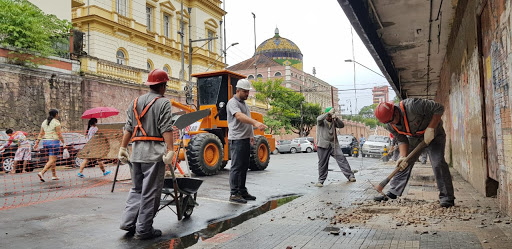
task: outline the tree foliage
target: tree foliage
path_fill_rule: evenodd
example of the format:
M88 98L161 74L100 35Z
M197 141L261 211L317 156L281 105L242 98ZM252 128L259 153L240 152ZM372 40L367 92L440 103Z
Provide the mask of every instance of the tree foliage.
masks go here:
M72 26L70 22L66 20L60 20L54 15L50 15L46 14L37 7L26 0L0 0L0 45L17 48L18 52L25 53L34 54L40 57L46 57L51 55L55 55L59 53L58 44L69 43L69 32ZM32 61L34 58L27 58Z
M255 96L257 100L259 100L271 106L265 117L266 118L265 122L269 128L268 132L272 134L276 134L280 133L280 129L283 128L287 134L291 132L299 134L302 129L304 135L307 136L312 128L316 125L316 117L321 114L321 109L319 105L308 103L304 101L305 99L303 95L287 88L281 85L282 81L280 78L275 80L257 81L252 84L257 92ZM301 128L300 122L300 110L301 102L303 105L303 124Z
M373 104L371 105L362 107L359 113L359 115L363 117L364 118L375 118L375 109L377 106L377 104Z

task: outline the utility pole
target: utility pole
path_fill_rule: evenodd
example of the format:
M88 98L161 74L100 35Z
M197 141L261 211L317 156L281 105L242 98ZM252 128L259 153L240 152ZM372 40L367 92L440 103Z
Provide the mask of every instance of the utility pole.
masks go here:
M222 19L218 22L220 22L220 27L219 32L220 30L219 34L220 32L220 56L224 56L225 58L225 53L223 51L223 40L222 27L223 21Z
M300 106L300 127L299 136L302 137L303 137L303 101L301 101ZM300 86L300 93L302 96L302 86Z
M254 56L255 75L254 76L255 78L253 79L257 80L257 66L256 49L257 49L256 44L257 43L256 38L256 21L255 23L256 15L252 12L251 12L253 16L254 24L254 45L255 49Z
M224 31L224 49L221 45L221 49L223 49L224 52L224 61L225 65L227 65L226 50L227 50L226 45L227 47L226 39L227 35L226 34L226 19L225 15L223 16L224 22L224 27L223 25ZM223 10L225 11L226 9L225 5L226 1L224 0L223 3Z
M184 13L183 6L183 0L181 0L181 12L180 31L177 33L179 33L181 38L181 67L180 76L180 80L184 80L184 26L183 17Z
M191 73L192 75L192 47L191 28L191 18L192 18L191 14L192 8L190 7L188 8L189 14L189 21L188 25L189 31L189 59L188 82L187 80L189 88L192 88Z

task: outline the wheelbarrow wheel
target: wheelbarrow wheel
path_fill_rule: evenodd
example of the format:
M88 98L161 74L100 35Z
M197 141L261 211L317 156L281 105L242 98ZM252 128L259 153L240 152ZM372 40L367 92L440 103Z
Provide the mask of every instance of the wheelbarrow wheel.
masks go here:
M222 144L219 138L215 134L209 133L201 133L196 135L192 138L188 144L186 151L189 165L193 173L200 176L206 176L213 175L217 174L220 169L222 164L222 160L224 156L224 152Z
M192 197L187 195L188 196L185 196L183 203L185 204L183 205L185 209L183 214L185 218L189 218L192 214L193 213L194 205L191 199Z

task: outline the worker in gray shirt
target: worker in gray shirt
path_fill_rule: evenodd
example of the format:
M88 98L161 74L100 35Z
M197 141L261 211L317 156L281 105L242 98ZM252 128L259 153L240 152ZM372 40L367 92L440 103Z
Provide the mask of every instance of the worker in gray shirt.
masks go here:
M388 196L378 196L374 198L377 201L387 201L388 198L395 199L402 194L408 181L414 164L417 160L419 155L409 160L410 164L404 160L406 157L423 139L428 146L425 149L430 158L439 191L440 206L445 207L449 207L454 206L454 193L451 175L447 164L444 157L445 150L446 136L442 123L441 118L444 112L444 106L431 100L410 98L401 101L399 105L395 105L387 102L380 103L375 110L375 116L381 122L387 124L386 129L391 132L398 142L400 157L397 161L397 166L402 169L390 180L390 188L386 195Z
M324 114L317 117L317 127L316 131L317 137L317 154L319 159L318 166L319 175L318 182L314 185L317 187L322 187L328 175L328 167L330 156L333 156L345 177L351 182L355 182L356 180L349 164L343 153L337 140L335 129L336 128L343 128L344 126L343 122L336 116L334 108L330 107L327 107Z
M171 165L174 154L173 141L173 124L171 120L171 105L169 100L164 98L168 77L166 72L156 68L148 76L148 81L144 84L150 86L150 91L134 100L127 111L127 118L118 158L123 163L131 162L130 166L133 185L130 191L122 217L120 228L134 234L136 239L149 239L161 236L162 232L152 226L154 217L159 207L161 192L164 180L165 164ZM130 140L132 141L132 154L131 159L128 153L127 146Z
M229 181L230 183L230 196L229 200L232 202L245 204L249 200L256 200L257 197L250 195L245 185L246 181L247 172L249 168L251 147L254 143L254 138L253 127L262 130L267 129L266 125L251 118L249 106L244 102L248 98L251 87L251 83L246 79L242 79L237 82L236 93L228 102L226 107L227 111L228 131L228 136L229 148L231 156L231 164Z

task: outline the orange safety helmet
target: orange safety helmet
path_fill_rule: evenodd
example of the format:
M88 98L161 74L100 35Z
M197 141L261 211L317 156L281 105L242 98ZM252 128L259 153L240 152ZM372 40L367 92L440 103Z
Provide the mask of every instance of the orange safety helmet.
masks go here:
M169 81L169 79L168 75L164 70L158 69L154 69L154 70L150 72L148 76L148 80L146 81L145 85L154 85Z
M392 120L394 112L394 104L389 102L382 102L376 107L375 112L375 117L382 123L388 123Z

